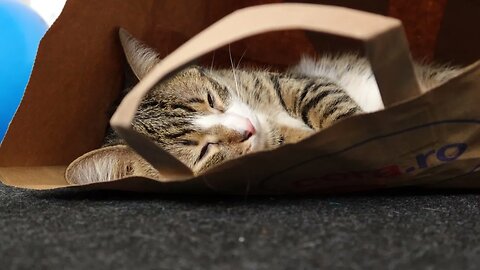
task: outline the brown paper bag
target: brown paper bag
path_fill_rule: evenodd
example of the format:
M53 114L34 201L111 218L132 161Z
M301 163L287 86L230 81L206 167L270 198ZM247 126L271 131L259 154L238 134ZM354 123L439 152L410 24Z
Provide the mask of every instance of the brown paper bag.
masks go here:
M478 109L475 104L480 95L480 62L476 63L465 69L463 74L434 89L420 89L414 75L407 44L399 20L338 7L304 4L272 4L239 10L215 23L194 37L170 54L143 79L122 102L110 122L134 150L166 177L161 181L137 177L117 180L112 182L90 184L85 188L101 188L167 192L196 193L218 192L240 194L271 194L341 192L410 185L425 186L475 187L480 166ZM223 164L195 177L185 165L131 129L131 121L138 105L145 93L154 85L170 74L213 50L241 39L266 32L299 29L336 35L355 39L363 42L365 54L371 63L386 109L382 111L349 118L295 145L287 145L273 151L252 154ZM192 24L175 26L165 11L178 4L174 1L157 2L151 1L136 5L126 1L109 14L93 33L72 22L66 23L68 14L82 9L80 1L69 1L60 19L64 18L63 24L56 24L42 42L32 77L21 105L0 148L0 177L5 184L26 188L50 189L70 186L64 176L67 165L78 156L99 146L103 138L107 120L107 112L121 89L121 78L103 75L121 74L119 49L113 50L108 46L99 46L98 50L91 46L85 46L85 51L74 52L86 57L76 57L69 72L64 72L68 65L59 50L71 56L70 47L78 48L78 42L89 35L95 35L94 40L118 47L114 38L118 26L125 27L134 33L148 33L152 29L149 23L132 23L146 13L145 8L152 12L164 12L159 28L171 30L162 32L167 44L180 44L184 39L175 29L185 34ZM78 35L70 35L63 47L48 43L66 31L76 31ZM318 35L308 34L313 48L321 42ZM115 60L104 62L96 61L95 55L110 57ZM55 46L56 58L42 54ZM85 12L83 20L99 14ZM200 30L203 20L190 33ZM100 7L112 3L91 3ZM118 17L113 13L120 11L126 16ZM60 71L50 66L58 63ZM94 73L104 69L103 74Z

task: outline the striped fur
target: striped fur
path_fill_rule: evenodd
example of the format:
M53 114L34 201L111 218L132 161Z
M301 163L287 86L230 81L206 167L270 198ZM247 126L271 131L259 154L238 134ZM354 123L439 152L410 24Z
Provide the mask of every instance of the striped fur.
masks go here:
M320 58L316 59L309 57L304 57L297 66L293 67L291 72L305 75L311 77L326 77L338 83L359 105L364 112L372 112L380 110L384 108L377 84L370 65L366 59L354 54L347 54L338 55L324 55ZM414 66L416 75L423 90L427 91L453 77L460 73L460 69L447 66L421 64L417 63Z

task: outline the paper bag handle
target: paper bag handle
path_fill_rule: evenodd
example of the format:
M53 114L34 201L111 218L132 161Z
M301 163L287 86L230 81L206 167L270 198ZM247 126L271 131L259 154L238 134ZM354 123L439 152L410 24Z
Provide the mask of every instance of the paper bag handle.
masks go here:
M262 33L283 30L307 30L352 38L363 42L367 58L369 59L385 108L420 94L420 88L416 79L407 43L401 22L396 19L341 7L310 4L287 3L256 6L242 9L225 17L212 25L191 39L165 58L144 77L123 100L110 121L111 125L136 151L159 171L173 179L188 178L192 176L192 172L188 167L132 129L131 123L138 107L143 98L150 89L161 80L196 59L216 49L239 40Z

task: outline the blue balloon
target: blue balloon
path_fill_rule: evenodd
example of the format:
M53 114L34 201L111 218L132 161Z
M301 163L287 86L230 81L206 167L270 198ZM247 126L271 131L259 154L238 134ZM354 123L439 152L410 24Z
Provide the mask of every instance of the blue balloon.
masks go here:
M29 79L40 40L48 29L47 25L39 15L27 6L15 0L0 0L0 142L2 141L8 126L20 102Z

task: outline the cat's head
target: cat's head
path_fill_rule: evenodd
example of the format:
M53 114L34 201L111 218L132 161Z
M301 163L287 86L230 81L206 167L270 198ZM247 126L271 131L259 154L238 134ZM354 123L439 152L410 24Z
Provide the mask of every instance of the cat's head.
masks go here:
M224 161L238 157L250 152L267 148L265 129L250 108L239 100L233 85L228 84L219 73L196 66L190 66L165 80L153 87L142 101L132 123L134 129L143 134L162 147L197 173L201 172ZM134 38L124 30L120 30L120 37L127 60L133 72L138 79L142 79L155 65L161 61L157 53ZM120 142L119 138L114 136L109 145ZM123 148L122 159L128 158ZM100 158L108 157L104 150ZM135 168L135 164L131 164L130 169ZM115 173L120 176L126 173ZM119 151L111 151L113 155ZM95 159L94 155L90 160Z
M244 103L240 101L234 89L235 85L230 85L217 72L197 66L190 66L152 88L143 100L133 121L133 128L145 135L161 146L196 172L200 172L226 160L235 158L250 152L263 149L262 134L260 123L251 109ZM120 35L127 60L138 79L142 79L160 59L155 51L141 43L125 32L121 30Z

